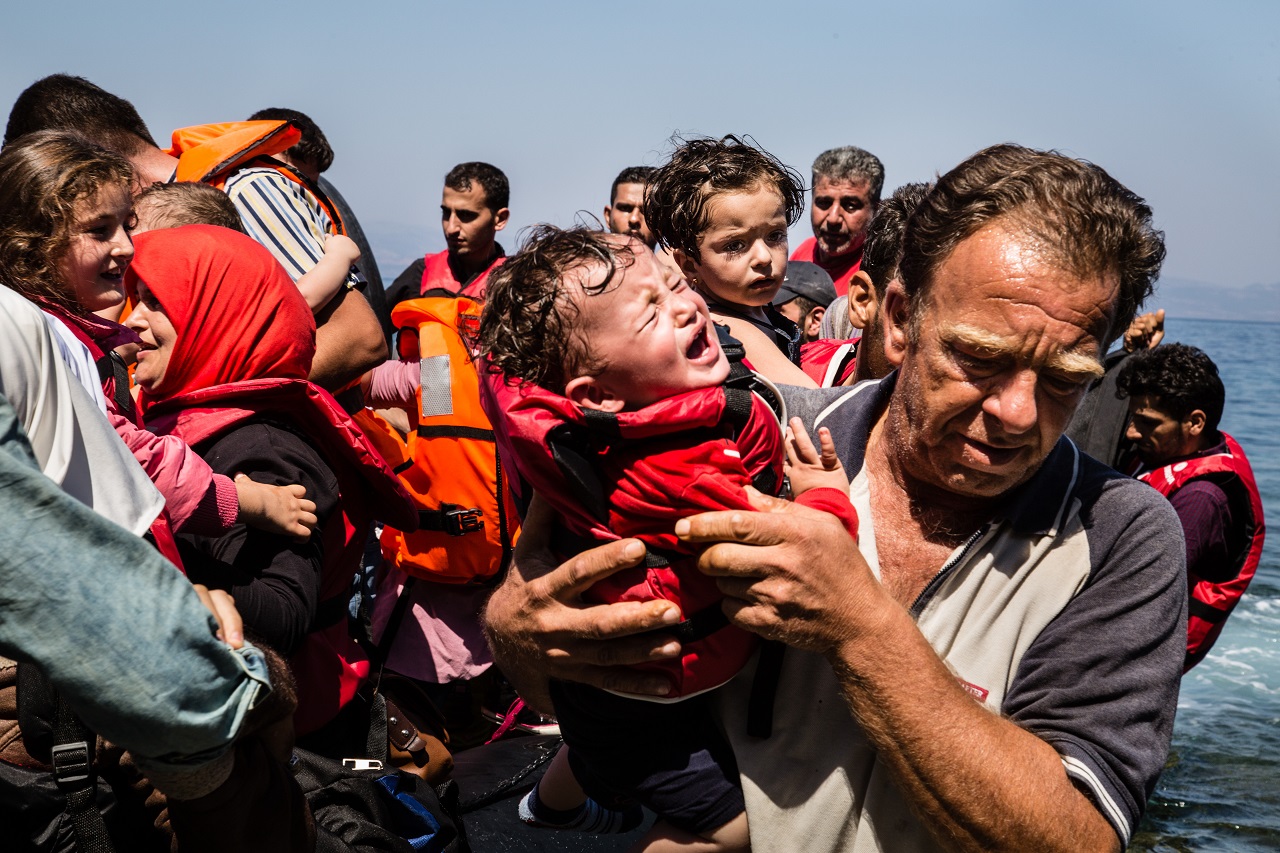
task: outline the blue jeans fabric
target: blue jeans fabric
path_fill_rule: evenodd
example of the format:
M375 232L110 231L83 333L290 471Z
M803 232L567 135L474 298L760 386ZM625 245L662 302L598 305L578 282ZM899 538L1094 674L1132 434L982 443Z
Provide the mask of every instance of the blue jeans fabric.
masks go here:
M270 691L266 663L260 651L249 645L234 651L216 637L217 624L184 576L141 539L107 521L71 497L41 473L10 403L0 394L0 655L36 662L84 722L103 737L131 751L144 769L183 775L220 761L256 700Z

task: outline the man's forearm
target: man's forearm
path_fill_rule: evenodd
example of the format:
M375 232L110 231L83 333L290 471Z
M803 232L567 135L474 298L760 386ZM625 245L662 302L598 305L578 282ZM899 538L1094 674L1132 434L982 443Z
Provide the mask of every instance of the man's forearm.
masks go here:
M311 381L332 392L342 388L369 370L386 360L388 352L378 320L362 295L354 291L344 290L338 295L317 315L316 352L309 377Z
M1048 743L974 702L945 667L904 609L884 596L893 613L877 635L852 638L829 654L847 702L901 791L942 846L960 850L1119 850L1119 839L1110 824L1068 778L1058 754Z

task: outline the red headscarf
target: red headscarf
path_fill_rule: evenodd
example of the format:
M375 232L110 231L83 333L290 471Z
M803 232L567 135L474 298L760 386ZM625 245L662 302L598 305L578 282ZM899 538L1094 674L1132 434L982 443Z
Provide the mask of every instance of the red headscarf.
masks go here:
M144 282L162 306L177 334L159 393L141 393L138 406L144 414L149 406L211 386L263 378L306 379L315 353L315 322L308 305L283 268L263 246L243 234L217 226L195 225L145 232L134 239L136 254L127 270L125 284L134 298L138 281Z

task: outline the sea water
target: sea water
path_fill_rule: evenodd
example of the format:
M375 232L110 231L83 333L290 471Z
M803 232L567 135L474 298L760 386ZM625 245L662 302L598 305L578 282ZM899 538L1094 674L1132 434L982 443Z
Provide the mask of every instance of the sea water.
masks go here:
M1130 851L1280 851L1280 324L1168 319L1165 340L1202 348L1217 364L1226 389L1226 405L1221 426L1241 443L1250 459L1260 487L1269 527L1260 569L1208 657L1183 678L1171 754Z

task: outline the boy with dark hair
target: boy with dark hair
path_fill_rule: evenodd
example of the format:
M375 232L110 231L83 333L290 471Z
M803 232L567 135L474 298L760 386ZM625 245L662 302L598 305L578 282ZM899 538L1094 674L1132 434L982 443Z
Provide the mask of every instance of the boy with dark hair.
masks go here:
M1128 397L1131 420L1126 437L1135 443L1139 463L1135 476L1165 494L1177 513L1184 531L1190 600L1186 670L1204 659L1255 573L1260 559L1265 531L1261 498L1250 464L1238 442L1218 428L1226 394L1215 364L1199 349L1177 343L1137 352L1128 358L1118 377L1117 396Z
M820 432L821 455L801 427L783 441L770 405L741 386L751 374L732 365L701 296L683 280L669 285L656 259L639 241L582 228L565 231L544 225L493 278L478 337L488 365L483 399L498 436L503 458L563 518L563 550L634 535L650 549L649 567L620 573L581 592L586 601L673 599L686 620L674 629L687 639L682 658L657 668L671 682L668 695L657 702L568 683L554 685L553 698L567 749L521 805L521 819L534 826L616 832L633 826L639 815L616 812L636 798L664 817L642 843L648 851L675 850L698 842L713 850L744 850L748 847L743 801L732 753L710 722L706 693L731 678L749 659L756 643L749 634L724 624L717 584L693 566L692 551L675 540L674 521L698 510L748 508L747 486L775 491L784 445L791 485L804 503L836 513L853 535L857 524L828 433Z

